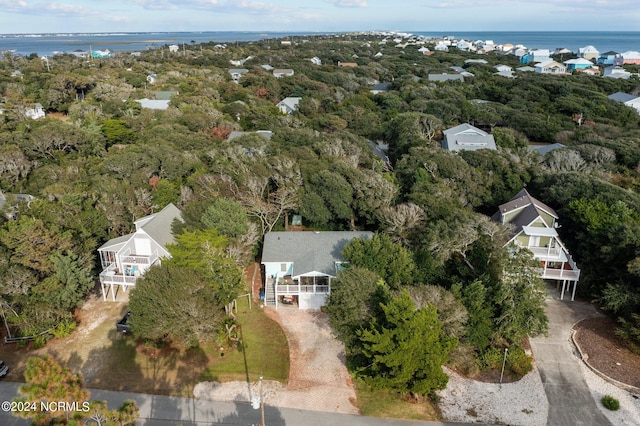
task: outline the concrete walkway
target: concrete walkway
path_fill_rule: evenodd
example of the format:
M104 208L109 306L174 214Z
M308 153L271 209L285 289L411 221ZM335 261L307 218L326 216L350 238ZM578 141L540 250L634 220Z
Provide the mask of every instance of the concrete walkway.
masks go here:
M599 409L590 392L579 365L580 361L570 340L572 326L583 318L602 316L593 305L579 301L559 300L559 293L554 287L548 287L547 304L546 312L549 319L549 336L530 339L531 345L549 403L548 425L559 426L571 426L586 425L601 426L612 425Z

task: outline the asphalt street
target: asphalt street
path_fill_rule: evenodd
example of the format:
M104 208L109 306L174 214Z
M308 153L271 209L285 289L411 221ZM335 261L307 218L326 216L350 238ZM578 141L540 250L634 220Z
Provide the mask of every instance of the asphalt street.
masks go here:
M91 400L106 400L110 409L116 408L126 399L135 399L140 409L140 416L137 425L161 426L176 425L188 426L217 425L258 425L260 421L260 410L253 409L249 403L232 403L193 399L100 390L91 390ZM308 426L334 426L338 425L363 426L460 426L464 424L456 423L426 422L376 418L316 411L272 407L265 403L265 426L303 425ZM8 382L0 382L0 402L10 401L17 396L20 383ZM0 424L4 426L29 425L30 421L18 418L3 410L0 414ZM472 425L478 426L478 422Z

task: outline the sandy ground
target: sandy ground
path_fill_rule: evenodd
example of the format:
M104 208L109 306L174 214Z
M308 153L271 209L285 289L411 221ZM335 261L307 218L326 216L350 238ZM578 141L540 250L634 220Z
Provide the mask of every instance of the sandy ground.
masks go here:
M603 379L581 362L580 365L586 381L591 393L600 409L613 425L640 425L640 395L635 395L608 382ZM600 402L601 398L605 395L610 395L619 400L620 404L620 409L616 411L611 411L605 408Z
M518 382L502 384L485 383L465 378L445 367L445 371L450 377L448 385L445 390L438 392L440 399L439 407L445 420L458 422L518 425L529 426L547 424L548 403L537 368L535 368Z
M349 374L346 368L344 346L332 336L327 316L319 311L284 308L279 310L265 309L266 313L281 325L287 337L290 350L290 372L286 387L276 382L263 381L263 391L266 395L265 403L273 406L353 414L358 414L355 391ZM258 384L253 382L249 387L246 382L230 382L224 383L204 382L196 385L194 389L195 398L224 401L250 401L252 397L259 395Z

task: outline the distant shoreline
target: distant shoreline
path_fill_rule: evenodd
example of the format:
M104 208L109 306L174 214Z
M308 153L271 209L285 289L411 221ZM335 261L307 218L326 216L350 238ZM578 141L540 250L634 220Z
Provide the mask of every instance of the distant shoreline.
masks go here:
M293 37L306 37L367 34L392 35L410 34L415 36L429 38L441 38L449 36L470 41L483 40L493 40L495 44L505 44L522 45L530 49L548 49L552 51L558 48L566 48L577 54L579 48L590 45L595 46L600 53L614 51L619 53L631 50L640 52L640 31L480 31L476 32L464 31L375 31L330 32L276 32L254 31L204 31L190 32L70 33L14 34L0 34L0 52L6 51L25 56L34 53L40 56L68 53L78 50L88 50L90 46L100 46L115 52L120 51L141 51L159 47L166 44L189 44L246 42Z

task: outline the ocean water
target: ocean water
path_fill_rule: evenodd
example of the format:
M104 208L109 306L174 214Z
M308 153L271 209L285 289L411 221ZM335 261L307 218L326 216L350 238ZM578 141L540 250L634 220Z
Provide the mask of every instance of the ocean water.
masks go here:
M86 33L56 34L0 34L0 52L9 51L15 54L24 55L36 53L40 56L50 56L56 53L68 53L78 50L89 51L90 49L97 50L103 50L108 49L113 52L122 51L140 51L172 44L184 44L213 42L222 43L253 41L291 36L308 35L310 33L290 32L238 32L223 31L219 32L153 32L119 33Z
M75 50L101 50L108 49L112 51L139 51L171 44L184 44L212 42L223 43L251 41L292 36L316 35L320 33L290 32L240 32L222 31L220 32L165 32L113 33L33 34L0 34L0 52L11 51L16 54L25 55L35 53L39 56L50 56L56 53L69 53ZM454 31L447 33L440 33L424 31L404 31L413 34L434 37L450 36L470 40L492 40L497 44L510 43L516 45L521 44L529 48L537 48L554 50L561 47L577 52L580 47L593 45L602 53L609 51L623 52L630 50L640 51L640 31L594 31L572 32L567 31L541 32L508 32L494 31L474 32Z

